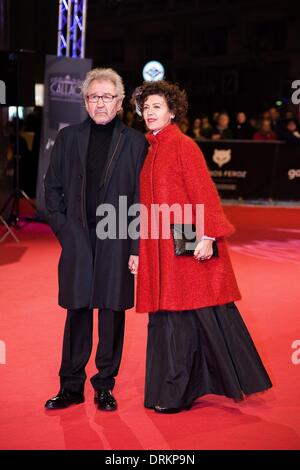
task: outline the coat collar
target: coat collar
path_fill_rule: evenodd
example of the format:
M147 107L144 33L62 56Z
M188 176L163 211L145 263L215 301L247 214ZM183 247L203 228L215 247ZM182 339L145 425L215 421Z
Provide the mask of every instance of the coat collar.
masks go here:
M113 132L110 146L106 163L99 186L99 190L104 184L107 187L121 152L125 139L125 134L128 127L119 119L117 119Z
M171 123L164 128L155 135L151 132L149 132L146 136L150 144L158 143L167 140L171 138L171 139L177 135L179 135L181 132L179 128L176 123Z

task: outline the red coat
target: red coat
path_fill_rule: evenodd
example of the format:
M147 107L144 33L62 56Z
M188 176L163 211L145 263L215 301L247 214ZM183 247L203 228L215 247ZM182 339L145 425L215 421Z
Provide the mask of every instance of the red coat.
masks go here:
M190 138L183 134L175 124L170 124L155 136L151 134L147 135L150 145L141 174L140 188L141 192L141 203L147 208L149 214L151 204L182 204L189 203L193 204L193 223L195 223L195 204L204 204L204 235L217 238L219 257L200 262L189 256L175 256L173 240L171 236L167 239L161 238L161 231L158 239L145 239L146 227L142 217L141 222L140 258L137 285L137 312L151 312L161 310L186 310L195 309L207 306L219 305L240 299L240 295L227 250L224 237L233 233L234 229L224 215L216 189L211 179L203 156L199 148Z

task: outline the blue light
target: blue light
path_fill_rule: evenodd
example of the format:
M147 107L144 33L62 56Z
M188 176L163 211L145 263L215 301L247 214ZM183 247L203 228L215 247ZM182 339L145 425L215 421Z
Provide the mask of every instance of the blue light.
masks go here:
M59 9L58 34L57 55L63 57L83 58L85 51L85 42L86 20L87 0L59 0Z
M160 62L153 60L145 64L142 74L145 81L153 81L162 80L164 79L165 71L163 66Z

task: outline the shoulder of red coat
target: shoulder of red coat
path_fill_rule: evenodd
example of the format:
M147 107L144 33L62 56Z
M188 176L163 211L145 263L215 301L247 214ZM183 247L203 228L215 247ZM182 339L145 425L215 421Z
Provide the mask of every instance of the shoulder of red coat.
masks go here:
M192 138L185 134L181 132L181 145L183 150L187 150L197 152L202 153L200 148L197 144Z

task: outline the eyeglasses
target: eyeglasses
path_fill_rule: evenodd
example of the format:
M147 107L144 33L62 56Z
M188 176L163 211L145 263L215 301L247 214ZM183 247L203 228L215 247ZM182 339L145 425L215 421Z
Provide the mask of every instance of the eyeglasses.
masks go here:
M106 93L108 94L100 95L92 94L86 96L87 101L91 103L98 103L99 99L101 98L104 103L109 103L113 101L113 99L117 97L119 95L113 95Z

